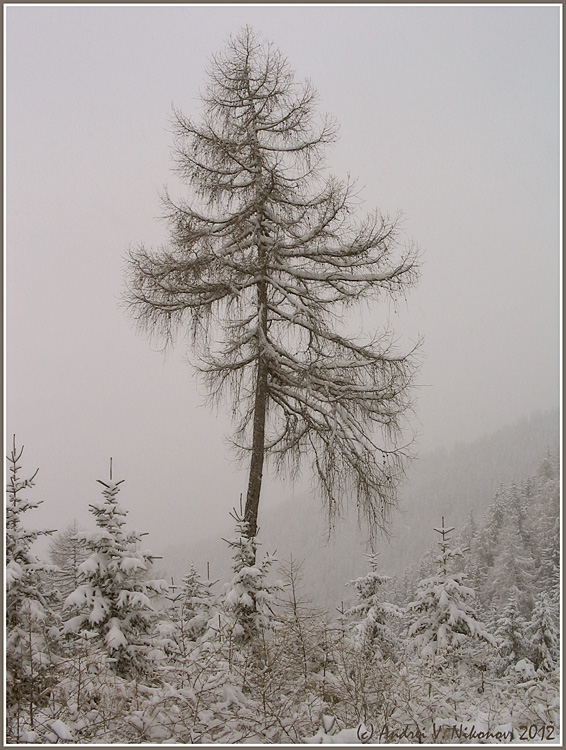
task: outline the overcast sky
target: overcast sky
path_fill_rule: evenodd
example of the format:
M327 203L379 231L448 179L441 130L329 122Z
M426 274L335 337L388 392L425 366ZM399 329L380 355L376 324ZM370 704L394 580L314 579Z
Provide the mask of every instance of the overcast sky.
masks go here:
M6 8L7 248L6 434L25 443L24 468L40 467L34 497L46 501L32 521L63 528L69 520L89 521L88 503L100 498L95 479L107 477L109 457L114 456L115 477L126 479L121 497L133 525L150 532L152 549L209 531L246 490L246 471L238 471L223 436L231 430L224 412L211 413L202 403L182 342L165 358L140 335L119 305L123 282L123 257L129 244L167 242L166 226L158 220L163 186L179 187L171 173L171 105L198 119L198 96L210 54L222 48L227 37L247 23L286 54L300 79L309 77L319 93L321 112L330 112L341 123L340 140L326 154L332 173L358 177L367 210L403 211L405 232L422 248L422 281L397 312L384 307L405 346L424 336L414 427L421 451L472 439L559 402L559 198L559 7L195 6L18 6ZM291 487L269 482L263 502L278 501L292 492Z

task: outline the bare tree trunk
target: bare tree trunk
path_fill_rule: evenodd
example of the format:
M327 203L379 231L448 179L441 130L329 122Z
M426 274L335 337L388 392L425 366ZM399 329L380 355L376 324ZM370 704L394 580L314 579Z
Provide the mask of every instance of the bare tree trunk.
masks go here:
M265 447L265 426L267 410L267 398L268 368L264 350L267 338L267 283L263 280L258 283L258 342L259 348L253 424L252 449L244 520L248 523L247 530L249 538L256 536L259 503L263 474Z

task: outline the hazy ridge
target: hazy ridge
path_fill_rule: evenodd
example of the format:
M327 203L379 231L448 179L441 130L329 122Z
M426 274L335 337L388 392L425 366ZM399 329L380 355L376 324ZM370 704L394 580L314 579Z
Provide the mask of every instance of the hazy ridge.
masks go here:
M559 415L556 411L540 413L470 443L459 443L450 450L441 449L421 456L413 462L400 495L399 509L391 526L391 538L378 541L384 571L396 576L417 562L434 541L432 529L444 515L450 525L460 527L472 512L479 518L490 503L498 486L521 481L534 472L548 451L559 455ZM334 534L328 539L325 515L318 499L306 495L273 507L266 507L261 517L260 532L261 550L275 552L278 560L303 559L304 592L319 605L333 609L352 595L345 582L365 572L366 534L358 526L354 509L348 518L337 522ZM221 537L232 534L226 520L218 537L207 538L189 546L175 545L164 550L160 567L163 573L178 583L192 562L205 578L208 562L211 578L225 582L230 576L230 552Z

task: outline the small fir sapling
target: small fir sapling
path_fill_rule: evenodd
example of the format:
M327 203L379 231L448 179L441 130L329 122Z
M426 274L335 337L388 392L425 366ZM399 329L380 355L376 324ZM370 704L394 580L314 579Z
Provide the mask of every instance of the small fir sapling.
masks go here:
M58 638L59 632L49 596L45 592L45 577L52 567L41 562L31 551L32 544L41 536L53 534L50 530L31 530L24 526L24 515L39 506L42 501L33 501L23 495L24 491L33 487L38 470L29 479L20 479L20 462L24 448L17 449L15 434L11 453L7 458L9 465L9 477L7 487L5 551L6 555L5 643L6 649L6 705L8 716L8 736L14 735L19 740L24 727L34 728L34 717L37 706L48 700L51 681L51 670L58 660L53 648Z
M165 612L165 618L160 620L155 626L155 645L177 661L183 662L188 656L192 647L198 642L211 635L211 629L218 630L218 597L213 593L212 588L218 581L203 581L192 563L189 572L184 576L182 587L176 587L172 581L170 594L166 597L170 603Z
M184 576L178 604L180 616L190 640L196 641L204 635L209 627L209 623L214 614L217 598L211 590L217 581L203 581L193 564L188 573Z
M421 581L417 588L416 599L407 606L412 618L408 636L412 639L412 647L425 658L439 652L448 653L466 643L471 638L479 638L495 646L495 640L482 623L476 620L474 602L475 592L464 584L465 573L452 573L450 569L455 558L463 554L462 549L452 549L448 535L454 529L445 526L443 517L441 527L433 529L442 536L440 543L441 553L437 559L437 574Z
M558 611L553 611L552 603L548 595L543 590L536 599L531 620L526 629L526 639L529 645L531 659L537 670L541 673L550 673L557 669L560 662L560 644L559 615Z
M352 629L355 647L366 654L373 653L379 656L393 657L395 649L395 636L389 624L392 617L401 617L401 612L396 605L383 600L383 585L392 579L388 576L381 574L378 570L378 553L366 555L370 564L370 571L365 575L347 583L357 590L358 603L351 607L345 612L346 616L356 618Z
M237 642L247 643L261 636L267 630L274 626L274 611L277 593L282 587L282 583L268 584L266 579L275 558L267 552L259 565L256 560L258 543L255 537L249 535L248 522L234 513L232 514L236 521L236 537L230 540L225 540L233 551L233 566L234 576L224 591L223 602L226 609L234 618L233 636Z
M124 480L114 482L111 477L109 481L98 480L103 487L103 502L90 504L90 509L96 520L97 530L78 533L78 538L82 540L89 555L79 567L79 586L65 599L64 608L77 606L80 612L67 622L65 628L67 632L93 632L101 639L119 674L128 674L133 670L144 671L147 654L150 648L148 636L154 615L153 598L166 592L168 587L164 580L152 580L145 578L155 558L150 551L141 551L139 547L143 534L137 531L125 531L127 511L118 503L117 495Z
M519 609L515 595L511 594L503 611L497 620L495 635L497 640L500 663L499 672L503 674L521 660L529 655L527 642L525 638L527 623Z

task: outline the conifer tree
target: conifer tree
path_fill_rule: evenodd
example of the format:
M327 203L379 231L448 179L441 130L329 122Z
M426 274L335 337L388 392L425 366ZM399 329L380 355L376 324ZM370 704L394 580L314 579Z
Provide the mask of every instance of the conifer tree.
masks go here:
M166 592L168 587L164 580L151 580L146 577L156 556L147 551L142 551L139 547L143 535L137 531L125 532L127 511L118 503L117 495L124 480L114 482L111 477L109 481L98 480L103 487L103 502L90 504L90 509L96 520L97 530L92 532L84 531L78 533L78 538L83 541L89 556L79 567L79 586L66 599L64 607L78 606L79 613L67 622L65 628L67 632L94 633L102 642L118 673L126 675L134 671L143 673L148 667L146 657L149 645L148 636L154 611L152 600L155 596Z
M75 521L65 529L55 535L49 547L49 558L55 567L50 577L54 592L59 602L63 603L67 596L75 590L79 583L79 566L86 559L87 555L84 544L78 537L80 529Z
M212 588L219 581L204 581L192 563L189 570L183 578L179 593L167 597L172 603L168 610L169 615L174 625L174 638L185 652L188 643L196 643L205 637L218 613L219 605L218 597L213 593Z
M560 538L560 514L558 513L555 518L551 518L545 539L541 543L540 550L540 561L538 575L539 581L544 591L546 591L555 604L559 606L560 596L560 577L561 561Z
M484 533L481 538L485 564L488 568L493 565L494 556L497 552L500 531L504 526L508 513L507 489L501 484L495 493L493 501L489 507L487 513L487 522L484 526Z
M58 637L58 624L46 591L46 574L50 569L36 557L31 548L37 537L53 534L50 530L30 530L24 523L25 514L39 506L42 501L34 501L24 496L24 492L33 487L38 470L28 479L20 479L20 463L25 446L18 450L14 435L12 450L7 458L9 466L6 512L6 567L5 574L6 588L5 611L6 677L6 706L8 713L8 735L19 741L23 731L34 730L34 716L38 705L48 700L53 665L58 661L53 649Z
M281 587L280 583L268 584L266 579L275 559L267 552L259 565L256 561L258 543L255 538L249 535L248 522L234 514L236 522L236 537L227 541L233 552L233 564L234 576L224 592L223 601L225 607L233 616L235 620L233 635L236 642L247 643L262 637L263 633L274 625L274 609L277 599L277 592Z
M355 646L364 653L391 658L395 656L395 635L390 625L391 617L401 617L401 612L397 606L383 600L383 585L392 579L378 571L378 553L366 555L370 564L370 570L367 574L347 583L357 589L358 603L347 610L345 615L356 620L353 630Z
M193 564L188 573L184 576L178 604L179 615L186 633L191 640L196 641L205 634L213 614L216 598L211 589L215 582L203 581Z
M411 647L425 657L440 652L450 652L467 642L471 638L480 638L495 646L495 639L487 631L483 624L476 619L474 606L475 592L464 584L465 574L452 572L453 561L462 555L462 550L457 548L452 549L449 535L455 528L445 526L443 516L441 527L433 529L443 537L439 542L441 552L437 559L437 574L421 581L417 589L415 600L407 606L412 620L409 630L409 636L412 640Z
M532 553L524 543L514 517L510 515L507 522L500 531L497 552L494 556L493 565L489 575L484 585L484 590L489 600L501 610L512 595L515 597L518 608L527 619L530 617L534 601L534 590L536 578L536 568Z
M277 660L290 685L289 689L295 691L305 690L317 667L319 647L321 639L321 628L325 627L326 613L314 605L309 597L305 595L302 580L302 571L303 563L298 561L291 556L289 560L281 563L278 570L282 577L282 586L278 593L277 617L281 626L276 633L281 655Z
M527 622L522 615L518 607L515 595L511 594L505 607L498 619L495 632L501 663L500 672L504 673L509 667L514 665L520 660L528 656L528 647L525 639Z
M184 687L186 683L191 681L191 673L194 669L194 658L197 654L196 644L218 637L218 614L220 610L218 599L212 591L212 586L218 582L203 581L193 564L184 578L179 591L172 581L167 599L169 604L155 624L152 640L154 648L152 652L153 658L163 660L163 669L174 674L179 686Z
M551 601L546 592L542 591L536 599L531 620L526 630L526 636L528 641L531 658L536 669L543 673L553 672L559 664L559 655L560 637L558 612L554 611Z
M417 280L416 248L402 242L397 221L376 213L356 221L353 186L331 177L322 180L323 148L335 139L335 125L327 118L317 125L314 114L316 94L309 82L299 86L285 57L246 26L211 62L200 124L175 111L177 173L193 189L189 200L164 199L172 236L168 247L150 251L142 246L129 251L127 303L143 329L169 343L178 331L188 333L213 401L229 396L236 425L234 444L241 456L250 459L245 511L249 536L255 538L265 458L271 458L278 470L296 472L307 455L330 515L335 514L346 492L351 492L372 533L387 522L406 457L402 437L403 417L411 403L410 388L416 367L413 356L395 351L392 334L385 329L363 339L337 327L345 312L361 301L402 294Z
M560 594L561 546L560 540L561 528L561 501L559 465L556 458L549 453L541 464L536 474L532 479L534 484L533 497L529 514L531 533L538 556L537 591L545 591L550 597L554 606L559 608Z

